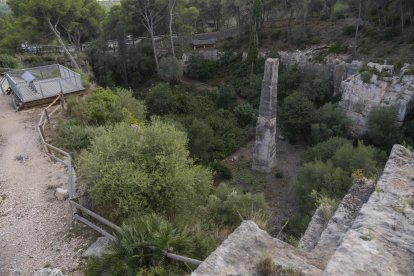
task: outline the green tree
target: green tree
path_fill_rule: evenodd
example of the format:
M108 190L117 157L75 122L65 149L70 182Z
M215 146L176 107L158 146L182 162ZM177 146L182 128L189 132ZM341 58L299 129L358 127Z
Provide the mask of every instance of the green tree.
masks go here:
M174 56L170 56L168 57L162 58L160 62L160 78L164 80L171 83L179 83L183 75L183 69L181 64Z
M313 140L316 143L323 141L331 137L338 136L346 137L348 133L348 129L350 125L350 121L342 112L340 108L331 103L327 103L318 110L317 113L318 122L311 125L311 132Z
M70 59L72 64L76 69L81 70L77 62L66 46L62 32L72 40L80 43L83 37L93 34L98 26L103 14L103 10L96 2L96 0L31 0L27 1L13 0L9 0L8 4L12 10L14 15L21 26L28 28L33 32L47 35L52 32L59 44Z
M254 71L254 67L257 61L259 42L258 34L260 26L260 21L261 1L259 0L253 0L253 5L250 26L250 34L248 48L248 54L247 61L248 63L251 67L251 73L255 72Z
M196 206L203 203L210 192L212 181L212 173L204 167L195 165L186 148L187 140L185 133L179 131L174 127L154 120L150 125L132 128L128 125L122 124L110 129L104 134L94 139L88 151L83 152L79 159L78 173L88 192L93 204L103 210L108 210L109 215L113 218L127 218L132 214L137 215L152 212L168 215L190 214Z
M400 132L400 127L397 120L397 109L394 107L386 107L380 106L374 108L370 113L368 117L368 136L373 145L380 147L388 151L389 152L394 144L401 143L402 139Z
M348 145L352 145L352 141L346 139L342 137L333 137L321 142L306 150L302 157L302 163L313 162L311 161L319 160L325 162L332 158L335 154L337 150L346 144Z
M281 121L285 135L292 141L296 142L297 141L308 138L311 131L311 125L314 121L317 113L315 107L312 102L310 102L304 94L300 92L295 92L284 99L281 108L280 107L279 121Z
M188 130L189 146L190 153L191 153L199 158L204 161L211 161L211 153L212 145L214 138L214 132L212 128L207 124L200 120L195 118L190 126Z
M227 85L223 85L219 87L218 91L218 95L216 101L217 106L221 108L230 109L235 107L237 99L237 95L234 88L231 86Z
M257 120L258 114L257 115L257 110L252 107L249 103L244 103L246 104L241 104L237 105L234 111L237 118L240 126L244 127L250 124L254 124Z
M170 86L164 83L161 83L152 88L151 88L146 98L146 104L148 111L150 115L165 115L176 112L177 107L173 93Z

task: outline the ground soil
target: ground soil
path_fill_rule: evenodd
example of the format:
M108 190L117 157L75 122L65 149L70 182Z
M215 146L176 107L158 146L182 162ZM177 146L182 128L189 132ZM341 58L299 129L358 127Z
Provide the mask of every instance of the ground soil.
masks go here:
M270 174L262 174L267 180L267 186L265 190L265 196L270 208L269 230L272 235L281 238L284 236L280 233L287 220L298 210L299 204L298 199L294 192L292 183L298 172L300 162L300 158L306 147L303 145L292 145L286 140L277 139L277 148L276 165ZM252 161L252 155L254 146L254 142L252 141L232 155L226 158L225 162L229 167L234 168L240 166L251 167ZM283 177L281 178L276 177L277 172L283 172ZM283 134L280 128L277 132L279 136Z
M9 97L0 95L0 226L0 275L32 275L37 270L44 267L61 268L65 274L75 275L80 262L80 255L90 242L86 237L90 235L90 230L79 224L74 224L71 217L69 205L67 201L62 202L55 199L54 194L56 187L66 188L66 182L67 178L65 168L60 164L54 163L43 153L35 127L42 109L38 108L17 112L11 107Z

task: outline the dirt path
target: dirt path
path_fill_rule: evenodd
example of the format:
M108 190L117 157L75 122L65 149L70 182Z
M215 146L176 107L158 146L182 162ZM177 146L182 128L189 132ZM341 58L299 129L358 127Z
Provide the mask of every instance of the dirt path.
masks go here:
M41 150L35 126L40 114L40 109L34 109L18 112L14 111L7 96L0 95L0 251L0 275L31 275L37 270L46 266L62 269L66 273L73 271L78 267L81 250L86 244L79 236L80 225L73 228L69 208L68 202L57 201L54 196L54 191L57 186L66 187L66 178L65 171L62 165L53 163Z

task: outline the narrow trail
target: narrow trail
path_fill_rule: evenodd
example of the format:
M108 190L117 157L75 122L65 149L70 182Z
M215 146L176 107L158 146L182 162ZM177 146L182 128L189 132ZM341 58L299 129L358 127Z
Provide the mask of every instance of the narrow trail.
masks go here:
M37 270L46 266L62 269L65 273L69 273L77 268L79 264L81 249L85 247L85 240L78 235L83 232L83 228L72 224L68 201L62 202L55 199L54 194L56 186L66 188L67 177L63 166L52 162L41 150L35 126L39 118L41 109L33 109L19 112L15 112L10 103L9 97L0 94L0 275L31 275Z

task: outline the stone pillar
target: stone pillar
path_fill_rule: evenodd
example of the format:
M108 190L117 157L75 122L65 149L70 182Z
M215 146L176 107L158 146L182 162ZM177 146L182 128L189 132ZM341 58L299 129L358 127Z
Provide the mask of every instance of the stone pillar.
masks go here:
M279 66L279 59L272 59L270 58L266 60L264 75L264 78L262 82L261 94L259 112L259 116L256 128L256 139L253 154L253 160L252 169L260 172L269 173L275 164L276 152L276 117L277 95L278 70Z

